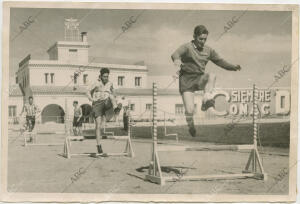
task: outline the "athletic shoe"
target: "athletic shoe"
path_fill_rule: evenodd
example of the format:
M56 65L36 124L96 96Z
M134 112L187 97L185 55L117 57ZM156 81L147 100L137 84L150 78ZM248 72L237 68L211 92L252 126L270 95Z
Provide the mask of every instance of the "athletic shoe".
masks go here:
M196 135L196 130L194 126L190 126L192 127L189 127L189 132L192 137L195 137Z
M94 158L101 158L101 156L99 154L95 153L91 153L90 156Z
M97 145L97 149L99 154L102 154L103 153L102 146L101 145Z
M29 139L30 144L32 141L33 143L33 138L31 136Z
M104 157L108 157L108 154L107 153L103 153L99 156Z
M201 110L203 111L207 111L210 107L215 107L215 100L214 99L210 99L210 100L205 101L207 102L202 102Z

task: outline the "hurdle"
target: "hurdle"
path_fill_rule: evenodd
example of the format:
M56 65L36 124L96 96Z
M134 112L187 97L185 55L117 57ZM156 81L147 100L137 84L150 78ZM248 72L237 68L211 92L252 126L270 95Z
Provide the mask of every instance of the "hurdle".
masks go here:
M123 152L117 153L104 153L100 154L96 153L71 153L71 142L80 140L82 141L86 138L83 136L67 136L65 140L63 153L64 157L68 158L68 159L75 156L89 156L97 154L95 155L99 156L127 156L133 158L135 155L133 149L131 138L131 121L129 116L129 121L128 134L123 136L107 135L102 135L102 139L122 140L125 140L126 142L125 148Z
M164 113L164 137L175 137L177 144L178 142L178 134L176 133L167 133L166 119L165 112Z
M114 136L114 132L112 132L106 131L106 119L104 116L103 125L103 135L108 136Z
M63 145L63 143L37 143L37 133L35 132L23 131L25 132L21 132L21 134L24 138L24 142L23 146L51 146L56 146ZM28 142L28 139L31 139L31 142Z
M224 179L251 178L263 180L267 180L267 175L264 170L262 163L257 147L257 114L258 116L257 104L258 92L254 83L253 88L253 144L245 145L218 145L207 147L172 146L173 145L162 145L158 146L157 135L157 87L156 83L153 83L153 121L152 154L151 160L149 166L148 173L145 178L148 181L162 185L165 185L166 182L187 181L211 180ZM250 150L250 155L245 168L241 173L226 174L202 175L186 176L182 175L178 176L163 176L159 159L158 152L183 151L209 151L207 150L218 151L229 150L233 151L244 150Z
M23 136L24 140L24 144L23 145L24 147L31 146L59 146L64 144L62 143L38 143L37 136L38 135L35 129L30 132L27 130L23 128L20 128L20 136ZM28 139L32 140L30 141L32 142L28 142ZM39 114L38 118L40 116Z

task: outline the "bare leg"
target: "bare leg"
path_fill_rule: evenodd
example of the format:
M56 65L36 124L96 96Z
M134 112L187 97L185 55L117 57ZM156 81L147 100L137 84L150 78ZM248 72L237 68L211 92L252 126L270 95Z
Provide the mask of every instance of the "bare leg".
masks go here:
M190 134L193 136L195 136L196 132L195 133L194 122L193 116L194 114L194 93L190 92L185 92L182 94L182 98L184 105L185 109L185 113L187 124L189 128Z
M109 97L113 106L113 108L114 110L117 106L117 102L116 98L112 95L109 96Z
M212 99L212 93L215 87L216 79L216 75L211 73L208 73L207 76L208 76L208 80L206 86L205 85L204 95L204 99L203 97L204 102L210 99Z
M96 130L95 128L96 133L96 137L97 145L101 145L101 123L102 119L101 121L101 116L98 116L95 121L96 125Z
M82 127L78 127L78 135L82 136L83 135L82 132Z
M77 136L77 132L76 127L73 127L73 132L74 136Z

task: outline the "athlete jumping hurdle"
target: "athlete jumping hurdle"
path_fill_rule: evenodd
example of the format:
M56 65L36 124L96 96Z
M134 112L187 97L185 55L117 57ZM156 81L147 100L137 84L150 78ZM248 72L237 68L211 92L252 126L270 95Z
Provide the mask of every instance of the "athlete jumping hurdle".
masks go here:
M96 125L95 129L96 133L97 149L98 153L104 155L103 152L101 144L101 124L102 120L106 120L105 115L107 111L113 108L114 111L113 111L115 115L118 115L121 109L121 104L117 104L117 103L113 86L112 82L109 81L109 76L110 72L108 68L101 68L100 73L98 81L90 86L88 89L87 94L88 99L92 102L92 110ZM95 153L94 157L98 157L97 153L96 155Z
M189 132L194 138L196 135L196 131L194 125L194 121L193 117L194 113L194 91L204 90L204 97L203 97L201 110L210 112L215 115L214 106L215 103L212 97L212 93L215 86L216 78L215 74L205 72L205 66L209 60L220 67L230 71L237 71L241 70L241 65L233 65L227 62L218 55L215 50L205 45L207 38L209 32L204 25L199 25L194 28L193 41L186 43L181 46L173 53L171 57L174 63L175 67L179 69L179 89L184 104L186 120L189 128Z

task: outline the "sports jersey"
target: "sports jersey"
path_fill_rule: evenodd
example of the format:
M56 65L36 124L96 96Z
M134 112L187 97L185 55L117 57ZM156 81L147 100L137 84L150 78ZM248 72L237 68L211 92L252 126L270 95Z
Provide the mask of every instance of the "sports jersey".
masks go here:
M181 70L185 73L197 74L201 74L205 73L205 68L208 61L211 61L217 65L225 69L230 70L235 70L235 66L227 62L218 55L215 50L206 45L202 48L198 48L194 43L192 40L191 42L184 44L181 46L175 51L171 57L173 61L177 60L181 60L182 64L181 65Z
M98 100L104 100L108 98L113 92L113 86L112 82L108 81L105 85L102 81L103 80L98 80L97 82L89 86L88 90L90 91L92 97L95 101Z

